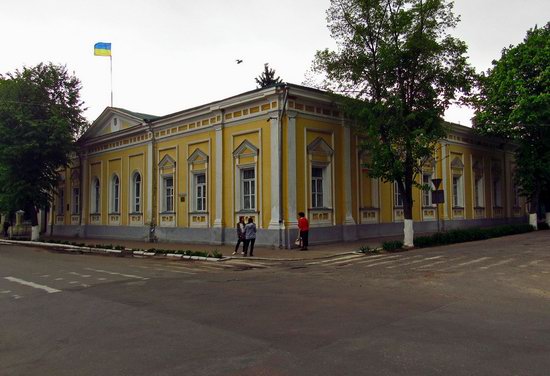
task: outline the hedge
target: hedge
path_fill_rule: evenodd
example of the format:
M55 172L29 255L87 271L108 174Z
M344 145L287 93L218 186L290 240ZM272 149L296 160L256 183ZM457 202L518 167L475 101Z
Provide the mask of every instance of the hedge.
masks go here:
M532 226L528 224L520 224L516 225L508 225L486 228L476 228L451 230L447 232L439 232L429 236L423 236L415 237L414 240L415 247L419 248L450 244L473 241L524 233L530 232L534 230Z

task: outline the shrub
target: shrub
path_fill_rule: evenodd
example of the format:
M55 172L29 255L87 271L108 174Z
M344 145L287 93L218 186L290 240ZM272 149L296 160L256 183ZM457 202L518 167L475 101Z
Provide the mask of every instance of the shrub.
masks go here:
M430 236L422 236L414 238L414 243L417 248L429 247L431 246L442 245L488 239L491 238L523 233L533 231L533 228L528 224L521 224L519 225L506 225L488 228L457 229L446 232L442 232L436 233Z
M223 257L222 252L221 254L218 250L214 250L208 255L211 257L217 258L221 258Z
M384 250L389 252L402 249L403 245L404 244L400 241L387 241L382 244L382 247Z

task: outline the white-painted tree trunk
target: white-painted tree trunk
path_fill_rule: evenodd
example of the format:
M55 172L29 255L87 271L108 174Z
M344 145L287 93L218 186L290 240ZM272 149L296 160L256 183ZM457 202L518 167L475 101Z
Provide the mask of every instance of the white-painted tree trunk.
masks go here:
M533 214L529 214L529 224L535 228L535 230L538 229L537 222L537 214L535 213L531 213Z
M39 239L40 230L40 226L38 225L34 226L32 226L31 241L38 241Z
M405 219L404 222L404 246L407 247L413 247L414 245L414 239L413 241L414 235L413 224L413 220L409 219Z

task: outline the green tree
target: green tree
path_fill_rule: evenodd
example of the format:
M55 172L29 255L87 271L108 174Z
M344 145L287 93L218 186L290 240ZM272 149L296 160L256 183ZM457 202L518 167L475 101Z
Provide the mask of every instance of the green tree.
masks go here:
M522 193L530 202L530 223L537 227L537 213L542 193L550 189L550 22L542 28L535 28L528 31L524 41L516 46L504 48L500 59L493 61L493 66L487 72L480 75L477 86L479 90L473 98L473 102L476 108L474 127L481 133L503 137L516 143L517 147L515 154L516 164L516 181Z
M277 84L282 83L282 81L279 76L275 77L275 70L271 68L269 68L269 64L265 62L264 67L264 71L256 78L255 79L256 83L259 85L258 88L264 88L273 85Z
M22 71L0 75L0 211L10 213L23 208L30 217L33 227L33 238L37 238L37 214L39 209L47 207L52 200L58 181L58 169L68 165L70 152L75 151L75 139L83 131L87 124L83 116L83 103L80 99L81 82L74 76L68 73L65 66L41 63L33 67L24 67Z
M457 25L458 19L452 12L452 4L442 0L332 0L327 15L328 27L338 46L337 51L322 50L317 52L313 67L314 72L325 74L324 88L344 95L344 109L353 121L352 125L363 139L362 148L370 153L371 158L368 166L370 176L388 182L396 182L403 199L404 219L404 245L413 247L413 187L418 186L417 179L424 163L434 155L437 141L445 136L446 128L442 118L445 110L461 91L467 91L473 72L464 55L467 49L465 43L448 35L447 30Z

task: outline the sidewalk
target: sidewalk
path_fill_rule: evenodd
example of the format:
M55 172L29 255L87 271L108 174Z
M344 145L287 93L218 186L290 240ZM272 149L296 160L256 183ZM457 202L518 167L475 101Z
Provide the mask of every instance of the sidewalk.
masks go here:
M326 258L334 256L358 251L361 247L366 246L373 248L380 247L383 242L390 240L401 240L402 237L393 237L375 238L346 242L315 245L310 245L307 251L301 251L297 248L292 250L261 246L254 247L254 257L251 259L284 260L296 260ZM152 243L143 241L126 240L120 239L84 238L53 236L54 237L43 236L42 239L47 240L62 240L77 243L83 243L87 245L118 245L126 248L147 250L153 248L158 249L204 251L209 252L216 250L226 258L244 258L239 254L242 249L242 244L237 255L232 255L236 244L215 245L203 244L194 244L163 242Z

